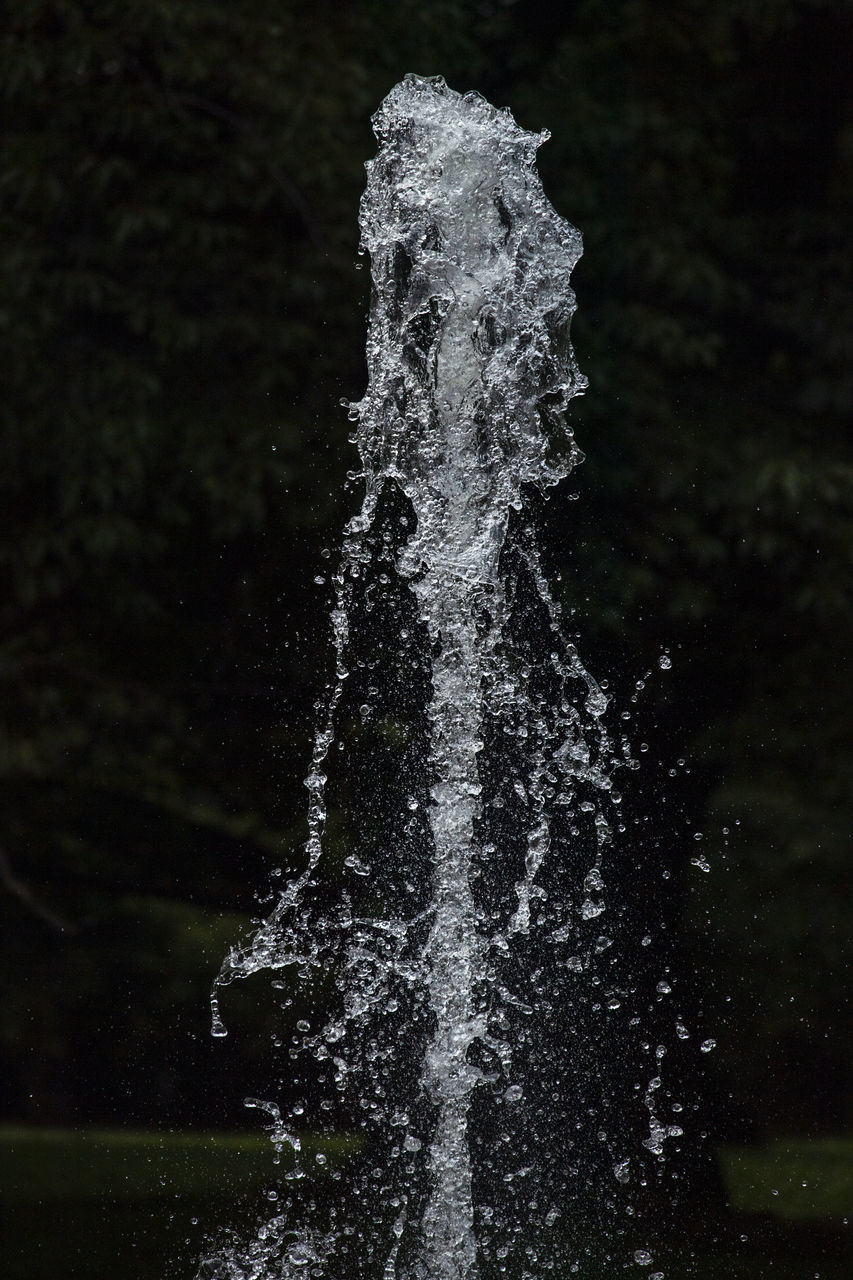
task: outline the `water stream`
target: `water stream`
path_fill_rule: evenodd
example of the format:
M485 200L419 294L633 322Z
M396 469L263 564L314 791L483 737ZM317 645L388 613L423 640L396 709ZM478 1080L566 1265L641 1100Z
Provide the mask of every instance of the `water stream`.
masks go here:
M267 1111L276 1147L297 1146L300 1121L332 1131L360 1115L365 1144L360 1166L308 1194L298 1158L287 1201L250 1241L229 1240L204 1262L202 1274L240 1280L305 1276L456 1280L508 1275L521 1279L578 1270L573 1207L631 1180L637 1151L606 1122L608 1018L626 997L605 916L606 861L619 800L614 780L631 755L614 750L602 721L608 700L579 657L546 582L534 534L536 498L566 476L579 457L562 413L584 386L567 336L575 301L568 281L582 249L579 235L548 203L535 168L535 152L547 135L531 134L476 94L457 95L440 80L409 76L388 95L373 121L379 144L361 206L362 247L370 254L373 294L367 342L368 388L360 403L350 406L362 467L364 504L346 529L333 620L337 669L326 720L318 730L310 775L307 861L250 943L228 956L216 988L266 968L300 988L304 1002L334 974L338 993L322 1026L303 1019L289 1056L318 1098L284 1120L275 1102L253 1102ZM358 708L363 725L379 724L392 746L376 746L376 770L391 777L385 807L365 796L364 844L355 819L330 876L327 789L346 747L340 727ZM679 1129L660 1123L647 1088L651 1156ZM399 628L392 653L364 642L384 608L383 637ZM422 704L400 729L407 669ZM382 701L398 683L402 689L393 716ZM214 1031L225 1031L214 998ZM362 752L359 780L371 774Z

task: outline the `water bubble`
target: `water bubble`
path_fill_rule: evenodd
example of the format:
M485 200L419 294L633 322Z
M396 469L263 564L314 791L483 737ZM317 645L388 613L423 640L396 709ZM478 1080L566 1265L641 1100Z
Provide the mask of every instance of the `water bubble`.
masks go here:
M714 1038L708 1038L701 1043L700 1048L701 1052L706 1053L710 1052L715 1048L717 1043Z
M658 662L659 667L664 670L670 669L672 665L672 661L668 654L665 653L660 655Z
M639 1249L634 1252L634 1260L638 1265L647 1266L651 1264L653 1259L651 1254L645 1250Z

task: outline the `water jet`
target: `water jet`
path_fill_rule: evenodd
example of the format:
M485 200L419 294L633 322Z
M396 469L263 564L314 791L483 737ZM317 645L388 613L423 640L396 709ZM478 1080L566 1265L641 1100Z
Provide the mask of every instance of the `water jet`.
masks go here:
M359 1125L365 1140L360 1165L312 1192L299 1161L289 1175L289 1201L248 1241L228 1240L203 1262L201 1275L246 1280L303 1276L468 1280L506 1275L529 1280L561 1269L579 1271L577 1207L630 1185L641 1159L612 1119L603 1049L624 996L605 892L619 769L631 764L628 748L615 750L605 727L606 696L567 636L537 548L532 507L580 460L563 412L584 387L568 337L575 305L569 277L581 253L581 237L549 204L534 166L544 135L528 133L477 94L457 94L439 78L406 77L386 98L373 120L379 144L361 206L362 247L370 254L373 292L367 341L368 386L362 401L349 407L361 460L364 501L345 532L332 619L336 665L326 718L318 730L310 768L306 863L250 942L225 960L214 994L214 1033L224 1034L217 995L232 980L272 969L306 1007L332 974L337 985L321 1019L300 1018L287 1061L311 1098L286 1120L275 1103L250 1100L267 1111L276 1147L297 1146L296 1129ZM390 778L384 801L361 795L369 815L331 842L327 830L332 775L347 776L341 722L355 723L354 771L360 792L373 767ZM645 1090L651 1157L679 1130L658 1120L652 1087ZM358 747L358 733L372 729L374 748ZM326 867L330 842L340 849L332 874Z

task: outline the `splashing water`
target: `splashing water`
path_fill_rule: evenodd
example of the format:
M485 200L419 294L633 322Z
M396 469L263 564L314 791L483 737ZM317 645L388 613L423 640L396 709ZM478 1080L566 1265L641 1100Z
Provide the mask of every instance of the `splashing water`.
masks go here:
M621 1001L601 920L614 795L614 755L602 722L608 700L565 636L539 560L531 516L536 494L564 479L579 457L561 414L584 387L567 336L575 301L568 280L582 249L579 235L547 202L533 163L546 134L528 134L477 94L458 95L440 80L408 76L385 100L373 121L379 143L361 206L363 245L371 257L373 297L367 343L368 389L360 404L350 406L363 468L364 502L346 530L333 617L336 676L326 721L317 734L310 772L307 861L250 944L227 957L216 988L262 969L284 971L305 1004L320 990L333 1011L319 1030L300 1020L288 1066L316 1099L310 1127L321 1132L359 1121L365 1139L360 1167L315 1198L300 1194L299 1144L274 1103L248 1100L272 1116L274 1142L296 1150L291 1201L249 1243L229 1241L204 1262L201 1274L242 1280L304 1275L463 1280L494 1275L539 1276L565 1256L573 1224L560 1220L597 1182L578 1152L595 1150L611 1184L629 1184L633 1159L616 1132L604 1132L608 1076L600 1060L607 1016ZM361 793L372 773L388 778L385 801L361 797L366 813L333 841L326 829L335 770ZM666 1135L649 1089L650 1149L658 1152ZM356 724L350 771L331 758L345 752L340 723ZM214 994L214 1033L225 1034ZM338 996L328 997L328 974L337 979Z

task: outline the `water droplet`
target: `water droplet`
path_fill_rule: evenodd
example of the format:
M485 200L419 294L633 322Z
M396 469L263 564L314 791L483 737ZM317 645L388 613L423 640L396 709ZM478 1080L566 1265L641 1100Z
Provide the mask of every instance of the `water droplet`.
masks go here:
M652 1263L652 1255L645 1250L639 1249L634 1252L634 1260L638 1265L647 1266Z
M711 1038L708 1038L701 1043L700 1048L701 1052L706 1053L710 1052L715 1048L717 1043L715 1039Z
M294 1266L299 1267L306 1266L316 1260L316 1255L312 1249L300 1243L293 1246L288 1253L287 1258L288 1262Z
M666 654L661 654L658 660L658 664L661 669L666 670L670 669L672 665L671 658Z
M218 1000L216 996L212 996L210 1001L211 1011L211 1036L221 1038L227 1036L228 1032L226 1027L220 1016Z

